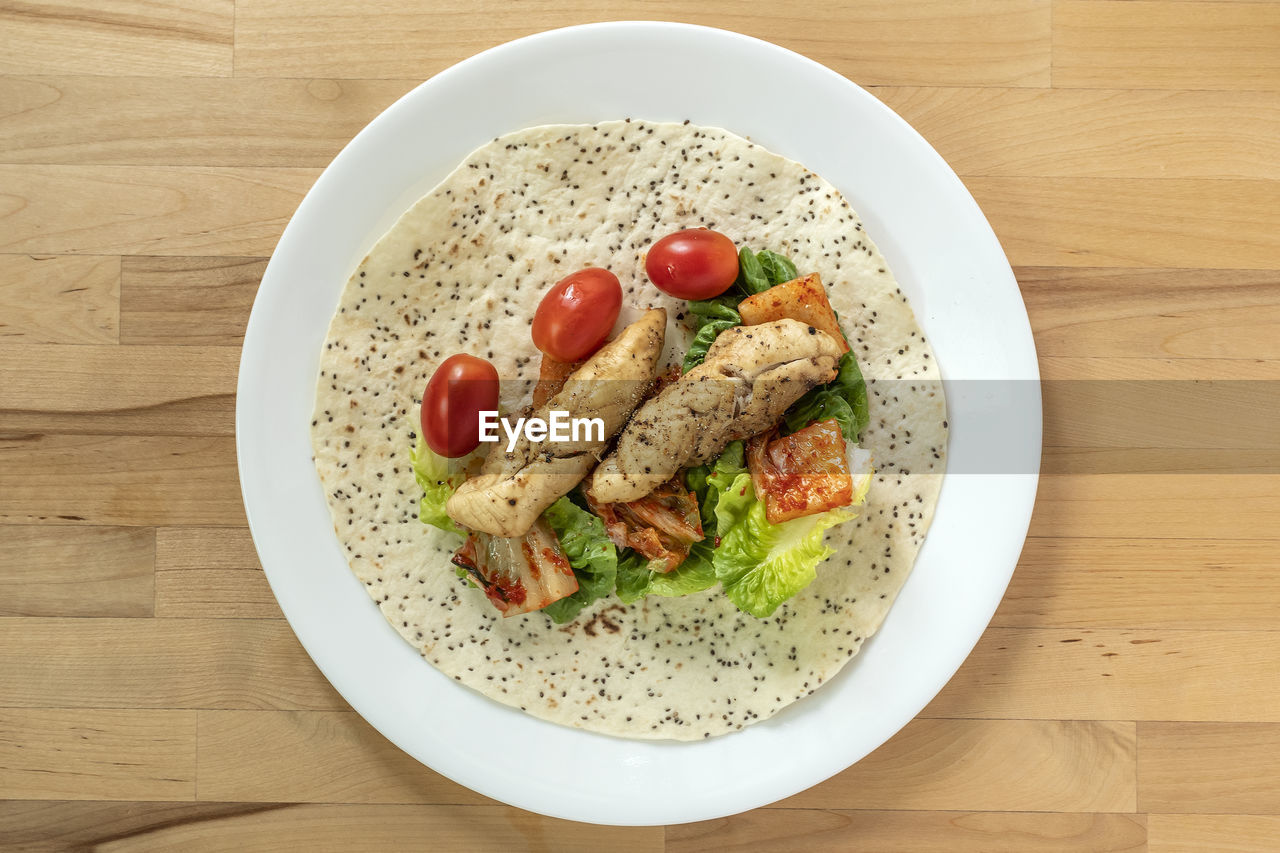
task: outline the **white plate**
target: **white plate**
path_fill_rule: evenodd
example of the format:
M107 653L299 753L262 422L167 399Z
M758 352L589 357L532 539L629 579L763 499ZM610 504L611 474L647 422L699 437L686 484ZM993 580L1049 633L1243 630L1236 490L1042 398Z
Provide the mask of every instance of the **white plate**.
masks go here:
M238 386L237 447L246 510L261 562L285 615L314 661L353 708L400 748L455 781L498 800L556 817L610 824L663 824L713 818L761 806L812 786L864 757L915 716L949 679L978 640L1003 595L1025 537L1035 494L1040 446L1040 397L1036 382L954 383L956 379L1039 379L1025 308L1006 258L975 202L949 167L904 121L868 93L821 65L766 42L715 29L653 22L593 24L543 33L492 49L438 74L387 109L345 148L318 180L287 227L264 276L246 333ZM842 189L887 257L931 341L949 384L952 470L997 425L1023 453L1015 474L949 474L918 564L881 630L836 679L771 720L730 735L695 743L626 741L542 722L457 685L430 666L389 625L345 563L311 459L309 427L319 352L341 289L354 266L397 217L477 146L505 132L544 123L585 123L626 116L724 127L805 164Z

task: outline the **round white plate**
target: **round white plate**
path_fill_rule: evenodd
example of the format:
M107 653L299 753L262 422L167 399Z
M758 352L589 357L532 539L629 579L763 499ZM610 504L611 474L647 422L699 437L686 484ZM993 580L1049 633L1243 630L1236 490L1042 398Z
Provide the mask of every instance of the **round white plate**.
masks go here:
M1041 427L1037 364L1026 313L1008 262L976 203L942 159L904 121L862 89L813 61L766 42L715 29L651 22L594 24L543 33L489 50L440 73L385 110L342 151L308 193L281 238L257 294L243 349L236 408L239 468L247 515L264 570L288 620L314 661L352 707L395 744L435 770L487 796L546 815L602 824L665 824L713 818L764 805L816 784L867 755L916 715L954 673L983 632L1005 590L1026 534L1036 489ZM626 116L724 127L805 164L841 188L886 256L931 340L948 383L952 457L932 528L912 574L881 630L836 679L775 717L738 733L695 743L629 741L565 728L535 719L455 684L426 663L389 625L345 563L311 457L309 430L318 358L331 316L348 275L385 230L473 149L502 133L545 123L585 123ZM1019 447L1021 456L1003 463L973 449Z

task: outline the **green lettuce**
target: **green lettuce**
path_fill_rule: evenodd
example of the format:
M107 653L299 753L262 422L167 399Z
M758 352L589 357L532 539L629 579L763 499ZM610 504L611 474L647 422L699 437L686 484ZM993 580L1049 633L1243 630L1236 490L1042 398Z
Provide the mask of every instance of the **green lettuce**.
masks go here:
M649 561L632 551L618 564L617 595L622 602L630 604L647 595L678 597L709 589L718 582L712 561L714 549L710 539L705 539L691 546L690 554L680 566L667 573L652 572L647 567Z
M688 308L691 315L695 330L699 330L709 323L716 321L729 321L736 325L741 323L741 318L737 308L740 298L736 296L722 296L706 300L693 300L688 303Z
M706 300L693 300L688 303L688 307L696 333L684 357L682 365L682 372L687 372L704 361L708 349L720 333L741 323L741 318L736 308L740 300L739 296L729 295Z
M728 530L715 553L713 562L716 575L729 599L741 610L759 618L771 616L779 605L799 592L815 580L817 566L835 551L823 543L823 532L830 527L856 517L856 513L845 509L838 509L777 524L770 524L766 518L764 501L753 500L744 517Z
M716 509L722 494L732 488L735 478L747 471L745 460L745 444L741 441L734 441L727 446L712 466L704 465L689 469L686 473L686 483L699 502L704 532L710 537L719 536Z
M675 569L666 573L652 573L648 586L648 594L670 597L679 597L711 588L718 582L712 562L713 546L709 540L704 539L692 545L688 557Z
M762 292L772 286L759 257L748 248L744 247L739 251L739 274L733 286L747 296Z
M466 478L463 466L433 452L427 445L422 435L418 435L416 444L410 454L416 480L424 492L420 502L420 521L448 532L465 535L445 512L445 503Z
M744 247L739 252L739 274L732 287L739 292L740 298L760 293L774 286L798 278L798 272L793 263L785 256L766 249L754 253L748 248Z
M737 321L722 319L713 319L702 325L697 332L684 357L682 364L682 372L686 373L702 363L705 359L709 348L721 332L740 324L740 317Z
M769 286L775 286L796 279L799 275L796 267L787 257L768 250L762 250L755 255Z
M712 509L714 535L720 542L734 526L744 519L753 505L760 502L756 497L750 473L743 472L727 480Z
M810 390L787 410L784 417L784 425L788 433L796 432L812 422L834 418L839 422L842 433L847 440L856 443L869 422L869 408L866 386L855 357L851 350L841 357L836 378L830 382Z
M563 623L573 620L585 606L613 592L618 570L618 556L616 546L608 537L601 519L575 504L568 496L564 496L544 511L543 517L556 533L563 551L578 580L579 588L576 592L545 607L543 611L557 623Z
M631 604L647 595L648 583L652 573L647 567L649 561L640 554L625 548L617 563L616 584L615 592L622 603Z

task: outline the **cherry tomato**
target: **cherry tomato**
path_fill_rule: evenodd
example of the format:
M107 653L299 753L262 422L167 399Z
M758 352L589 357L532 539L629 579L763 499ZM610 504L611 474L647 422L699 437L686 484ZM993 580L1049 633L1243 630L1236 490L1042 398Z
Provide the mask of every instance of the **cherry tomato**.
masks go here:
M442 456L455 458L467 455L479 445L479 412L483 410L498 411L499 378L496 370L488 360L465 354L455 354L440 364L428 382L424 392L421 410L421 424L424 438L431 449Z
M672 296L693 300L707 299L720 295L734 283L738 274L738 254L733 242L723 234L703 228L680 231L666 236L656 242L647 254L646 271L650 279L658 289Z
M555 284L543 298L535 313L532 325L532 339L539 350L556 360L570 363L580 361L592 354L605 342L619 315L622 299L621 285L614 273L598 268L587 268L571 274Z

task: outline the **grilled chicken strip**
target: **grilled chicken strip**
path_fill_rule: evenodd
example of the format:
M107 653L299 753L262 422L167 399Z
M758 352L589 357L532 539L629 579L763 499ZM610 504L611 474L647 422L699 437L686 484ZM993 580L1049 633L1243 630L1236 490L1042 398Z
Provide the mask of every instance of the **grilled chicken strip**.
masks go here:
M506 452L504 438L489 452L479 475L464 482L448 500L445 511L455 522L473 530L507 538L524 536L546 508L577 485L599 461L608 440L620 429L650 387L665 340L666 310L654 308L632 323L575 371L549 401L534 411L532 417L546 418L551 410L567 412L570 418L601 418L604 423L604 439L531 444L523 434L511 452Z
M788 318L758 325L733 327L721 333L709 348L705 361L645 403L636 413L619 438L615 450L601 462L592 476L591 493L601 503L630 502L644 497L684 467L701 464L717 456L730 441L747 438L776 424L786 409L814 386L833 380L843 346L825 332Z

